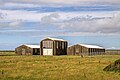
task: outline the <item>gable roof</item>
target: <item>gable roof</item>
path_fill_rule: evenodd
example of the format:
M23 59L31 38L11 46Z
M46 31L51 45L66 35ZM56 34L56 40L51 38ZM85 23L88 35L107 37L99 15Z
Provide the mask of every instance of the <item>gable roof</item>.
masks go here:
M24 44L24 45L29 47L32 48L40 48L40 45L34 45Z
M105 48L95 45L83 44L77 44L88 48L96 48L103 49Z
M46 38L45 39L49 39L55 41L66 41L66 40L55 38L48 37ZM44 40L44 39L43 39L43 40Z

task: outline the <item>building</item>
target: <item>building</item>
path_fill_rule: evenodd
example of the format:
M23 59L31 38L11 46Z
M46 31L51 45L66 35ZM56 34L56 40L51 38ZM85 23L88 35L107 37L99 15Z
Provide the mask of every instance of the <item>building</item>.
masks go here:
M105 52L105 54L110 55L119 55L120 53L120 49L106 49Z
M40 45L32 45L24 44L20 46L19 45L16 49L15 47L15 52L16 54L25 55L40 55Z
M67 55L67 48L68 42L67 41L62 39L52 38L49 37L44 39L40 42L40 47L41 55Z
M70 55L91 55L104 54L105 53L105 49L102 47L95 45L81 44L75 44L77 45L73 45L69 47L68 46L67 52L68 50L67 54Z

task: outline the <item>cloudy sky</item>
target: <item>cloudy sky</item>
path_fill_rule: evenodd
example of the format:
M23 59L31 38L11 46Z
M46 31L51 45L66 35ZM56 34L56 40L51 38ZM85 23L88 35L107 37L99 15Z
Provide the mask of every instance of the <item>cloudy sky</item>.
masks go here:
M61 38L69 41L69 45L70 45L78 43L95 44L105 47L103 48L114 49L120 49L120 0L0 0L0 45L0 50L9 50L13 49L19 45L22 44L39 44L40 40L44 38L45 37L52 37Z

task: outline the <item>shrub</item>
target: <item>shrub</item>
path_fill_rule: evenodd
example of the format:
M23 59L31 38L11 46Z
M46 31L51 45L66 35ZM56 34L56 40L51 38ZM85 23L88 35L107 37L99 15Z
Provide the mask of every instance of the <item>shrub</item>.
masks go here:
M111 71L120 72L120 59L117 60L113 63L107 66L102 70L106 71Z

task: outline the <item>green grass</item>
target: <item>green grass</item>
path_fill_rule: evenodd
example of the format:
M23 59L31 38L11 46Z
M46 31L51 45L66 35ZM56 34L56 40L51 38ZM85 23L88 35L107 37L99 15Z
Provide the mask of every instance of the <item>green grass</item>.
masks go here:
M20 56L22 55L7 56L3 55L5 56L0 56L0 80L120 80L120 73L118 72L107 72L103 71L104 68L111 63L118 59L120 59L120 55L106 55L87 57L82 58L79 56Z

